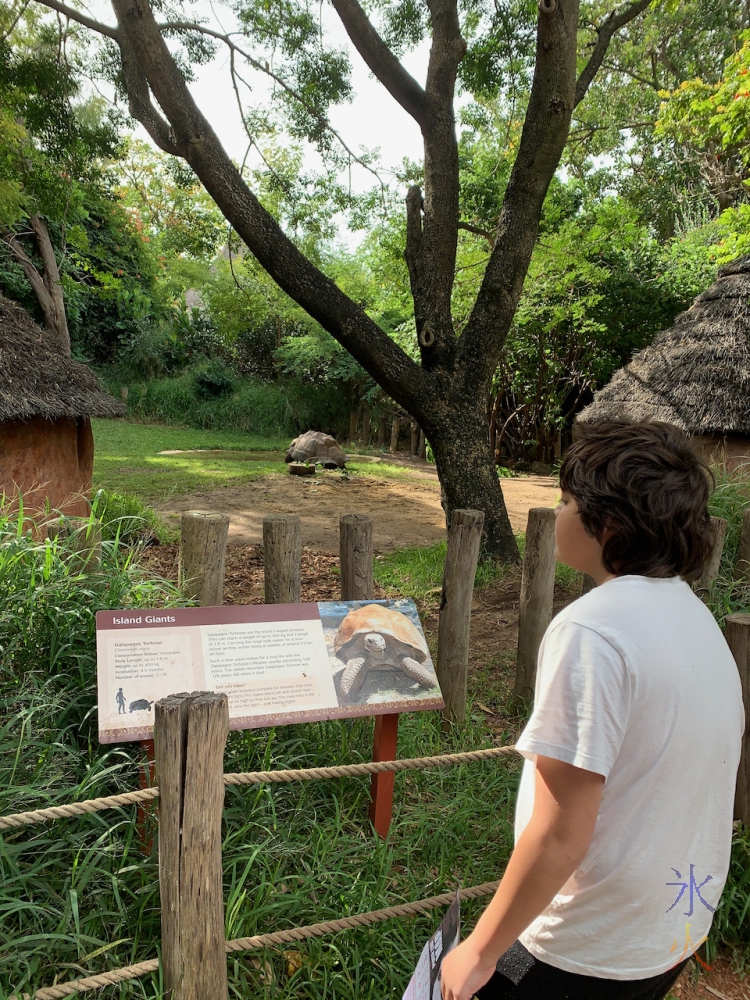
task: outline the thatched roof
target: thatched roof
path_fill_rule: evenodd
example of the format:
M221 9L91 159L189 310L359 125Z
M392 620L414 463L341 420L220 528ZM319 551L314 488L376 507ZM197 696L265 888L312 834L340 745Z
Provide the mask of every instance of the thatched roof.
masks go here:
M124 415L124 406L102 390L95 375L83 364L69 358L48 333L38 326L23 308L0 294L0 422L41 416L47 418L101 416L111 417Z
M644 419L649 417L671 423L692 434L733 434L750 436L750 258L749 254L720 269L717 281L695 300L691 308L677 317L672 327L658 334L651 345L637 353L629 363L614 374L610 382L595 394L593 402L579 414L578 421L590 422L603 418Z

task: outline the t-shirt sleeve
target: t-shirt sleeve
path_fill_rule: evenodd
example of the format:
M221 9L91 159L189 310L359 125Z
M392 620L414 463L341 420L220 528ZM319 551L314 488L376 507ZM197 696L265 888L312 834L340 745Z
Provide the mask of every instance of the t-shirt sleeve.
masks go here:
M619 753L628 721L632 693L631 676L621 654L596 631L571 621L563 621L552 625L546 634L540 649L534 708L530 719L516 744L516 749L530 760L533 754L547 756L602 775L607 778Z

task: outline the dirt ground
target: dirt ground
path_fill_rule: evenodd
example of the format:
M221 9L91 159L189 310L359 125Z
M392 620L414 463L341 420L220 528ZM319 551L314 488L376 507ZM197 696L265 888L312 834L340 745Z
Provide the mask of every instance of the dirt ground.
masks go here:
M199 509L225 513L230 517L229 545L259 544L262 540L262 520L266 514L299 514L301 518L303 545L318 551L338 551L339 516L350 513L367 514L374 519L374 548L377 553L415 545L431 545L445 537L444 515L440 502L440 488L434 469L421 462L405 479L394 479L374 474L350 476L336 472L322 472L311 478L279 474L266 476L237 487L222 487L215 490L188 494L170 500L161 507L162 514L177 516L181 511ZM514 530L525 530L528 509L533 506L555 506L559 491L554 478L531 476L502 480L501 484Z

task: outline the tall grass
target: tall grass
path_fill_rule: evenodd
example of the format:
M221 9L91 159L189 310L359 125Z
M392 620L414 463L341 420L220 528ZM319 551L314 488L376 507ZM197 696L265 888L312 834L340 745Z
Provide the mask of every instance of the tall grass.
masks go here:
M750 472L746 466L732 471L716 466L713 470L716 486L708 503L711 515L726 518L728 525L718 577L708 597L707 602L718 622L723 626L726 616L732 613L750 611L750 582L735 579L735 573L743 515L750 505Z

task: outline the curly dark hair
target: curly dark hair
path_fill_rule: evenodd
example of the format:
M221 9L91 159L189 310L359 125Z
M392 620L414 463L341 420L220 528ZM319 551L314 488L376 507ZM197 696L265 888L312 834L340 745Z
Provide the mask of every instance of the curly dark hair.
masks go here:
M579 425L577 439L566 452L560 471L560 488L575 499L584 528L589 535L600 541L607 528L615 532L603 545L602 563L609 572L618 575L632 574L653 577L681 576L691 579L698 577L711 551L711 525L707 504L713 477L705 462L696 454L687 436L673 425L656 421L601 420L593 423Z

